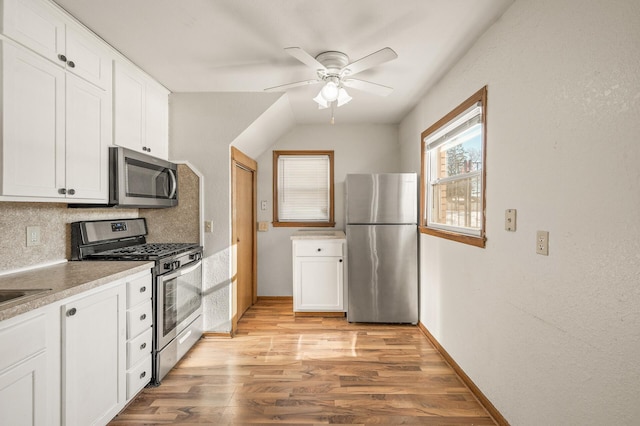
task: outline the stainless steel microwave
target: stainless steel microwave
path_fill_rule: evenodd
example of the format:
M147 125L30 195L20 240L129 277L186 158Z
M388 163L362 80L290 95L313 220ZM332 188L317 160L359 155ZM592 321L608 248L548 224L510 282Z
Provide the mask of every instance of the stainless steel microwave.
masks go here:
M118 207L145 208L160 208L176 206L178 202L177 168L176 164L125 148L119 147L109 147L109 204Z

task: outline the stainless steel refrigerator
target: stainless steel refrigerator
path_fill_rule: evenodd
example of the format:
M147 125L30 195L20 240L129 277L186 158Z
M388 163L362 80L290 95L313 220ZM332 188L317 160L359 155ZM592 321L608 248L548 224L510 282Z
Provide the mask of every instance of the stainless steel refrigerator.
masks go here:
M418 241L417 218L417 175L413 173L390 173L386 174L348 174L346 180L346 228L348 259L348 308L347 317L349 322L399 323L418 323L418 258L417 245Z

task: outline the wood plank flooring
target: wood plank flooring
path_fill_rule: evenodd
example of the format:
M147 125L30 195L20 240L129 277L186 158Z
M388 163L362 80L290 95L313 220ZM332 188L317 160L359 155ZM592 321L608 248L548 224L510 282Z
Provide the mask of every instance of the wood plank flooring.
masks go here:
M283 424L287 425L316 424L400 425L405 424L440 425L495 425L492 419L416 326L349 324L345 318L325 317L293 317L291 300L261 300L247 311L238 324L238 332L235 338L203 338L167 376L158 388L146 388L110 425L159 424L208 424L212 425Z

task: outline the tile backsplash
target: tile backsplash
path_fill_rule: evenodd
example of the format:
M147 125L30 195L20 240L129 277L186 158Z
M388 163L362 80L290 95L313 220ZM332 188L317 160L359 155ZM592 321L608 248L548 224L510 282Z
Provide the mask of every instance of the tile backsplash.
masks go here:
M71 258L70 223L75 221L126 218L138 218L138 209L79 208L68 208L67 204L57 203L5 202L0 202L0 273L10 270L24 268ZM26 247L26 226L39 226L41 230L41 245Z

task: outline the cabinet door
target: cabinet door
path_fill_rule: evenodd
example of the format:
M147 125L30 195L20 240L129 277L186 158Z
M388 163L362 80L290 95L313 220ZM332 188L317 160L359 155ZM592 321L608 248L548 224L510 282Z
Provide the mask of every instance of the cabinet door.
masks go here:
M46 375L46 359L45 352L43 351L38 354L29 358L24 362L18 364L14 367L9 369L0 375L0 425L25 426L42 425L46 423L46 395L44 382Z
M65 62L60 60L57 55L65 53L65 24L60 14L42 0L3 0L2 32L9 37L24 45L57 64L61 67L65 66Z
M79 76L105 90L110 91L112 84L112 72L111 57L108 51L91 35L84 31L80 31L69 25L66 28L66 48L67 70Z
M67 122L66 145L66 178L67 198L70 203L74 199L93 200L106 203L108 199L108 149L111 139L111 102L109 94L105 91L73 75L67 74L66 97L66 114Z
M63 424L76 425L105 424L119 412L124 405L126 386L126 378L125 297L126 291L123 283L118 285L71 301L62 306L63 356L62 388Z
M169 92L163 87L153 82L148 82L147 86L146 101L146 127L145 142L144 146L147 148L146 152L156 157L164 159L168 159L168 118L169 120L168 98Z
M294 274L294 311L342 311L344 306L343 299L343 281L344 265L341 257L295 257Z
M145 115L145 81L142 74L130 68L124 64L116 62L114 70L114 144L142 152L146 116Z
M64 96L65 74L63 69L32 53L3 42L2 47L3 68L2 95L3 126L2 133L3 156L2 161L2 195L52 197L64 198L58 191L65 187L65 175L64 167L65 159Z

